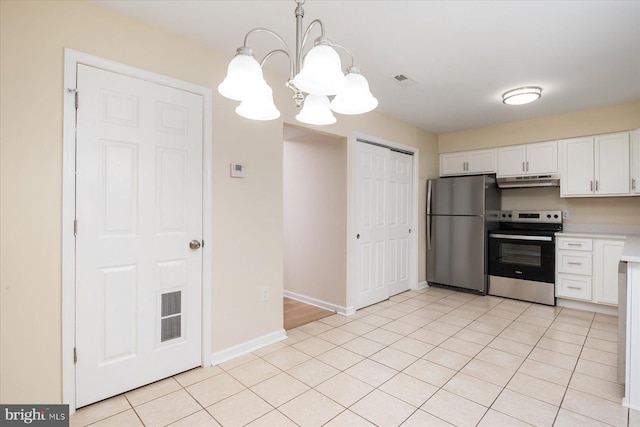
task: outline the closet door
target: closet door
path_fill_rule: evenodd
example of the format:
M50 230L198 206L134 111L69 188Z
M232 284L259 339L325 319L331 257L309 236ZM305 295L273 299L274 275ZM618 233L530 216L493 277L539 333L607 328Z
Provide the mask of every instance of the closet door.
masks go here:
M387 206L386 204L388 222L387 255L387 280L390 296L409 290L410 286L409 280L412 226L411 222L413 189L413 156L411 155L390 150Z
M411 256L412 252L411 242L413 198L413 159L411 155L393 151L387 148L358 141L356 150L357 164L355 174L356 178L355 225L356 236L355 275L356 288L354 306L358 309L387 299L392 295L408 290L410 286Z
M355 304L356 310L389 298L389 287L387 283L387 255L388 221L387 199L388 191L390 149L361 142L357 142L356 199L355 207L356 229L356 287Z

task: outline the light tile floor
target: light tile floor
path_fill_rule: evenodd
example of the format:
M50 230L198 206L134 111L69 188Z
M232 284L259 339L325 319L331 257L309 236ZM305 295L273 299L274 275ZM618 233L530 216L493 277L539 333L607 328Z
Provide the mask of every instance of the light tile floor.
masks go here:
M544 306L488 296L482 297L436 288L418 291L409 291L359 311L352 317L334 315L289 331L286 340L213 367L195 369L78 410L71 418L71 426L306 426L481 426L640 426L640 412L627 409L620 404L625 389L616 383L617 317L557 307Z

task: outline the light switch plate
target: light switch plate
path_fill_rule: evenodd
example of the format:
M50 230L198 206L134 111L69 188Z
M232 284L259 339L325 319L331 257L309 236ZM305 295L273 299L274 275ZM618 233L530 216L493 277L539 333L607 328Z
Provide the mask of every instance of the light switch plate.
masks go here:
M245 176L245 168L243 164L239 163L231 163L231 177L242 178L246 177Z

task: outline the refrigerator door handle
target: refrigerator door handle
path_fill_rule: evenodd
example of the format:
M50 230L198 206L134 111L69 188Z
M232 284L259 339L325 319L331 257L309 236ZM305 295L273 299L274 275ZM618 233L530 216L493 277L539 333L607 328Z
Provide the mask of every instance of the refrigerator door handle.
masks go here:
M427 216L427 249L430 250L431 248L431 208L432 186L432 181L430 180L426 183L428 184L427 193L427 206L426 210Z
M431 213L431 207L432 187L432 181L430 180L426 183L428 184L427 193L427 204L426 211L428 217Z

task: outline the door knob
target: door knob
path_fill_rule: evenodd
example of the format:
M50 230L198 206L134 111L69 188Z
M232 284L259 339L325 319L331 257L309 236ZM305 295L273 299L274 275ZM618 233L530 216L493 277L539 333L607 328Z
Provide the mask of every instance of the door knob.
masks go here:
M201 246L201 242L198 240L191 240L189 244L190 249L195 250L200 248Z

